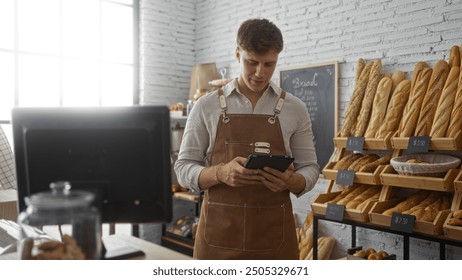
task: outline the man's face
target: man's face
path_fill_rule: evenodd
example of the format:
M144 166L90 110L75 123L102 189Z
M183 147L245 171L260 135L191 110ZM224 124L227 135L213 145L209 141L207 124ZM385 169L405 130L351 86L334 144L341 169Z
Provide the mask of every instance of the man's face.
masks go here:
M267 87L275 70L279 53L274 50L270 50L264 54L257 54L245 51L238 47L236 50L236 57L240 64L241 73L238 82L240 89L244 93L250 92L255 93L262 94Z

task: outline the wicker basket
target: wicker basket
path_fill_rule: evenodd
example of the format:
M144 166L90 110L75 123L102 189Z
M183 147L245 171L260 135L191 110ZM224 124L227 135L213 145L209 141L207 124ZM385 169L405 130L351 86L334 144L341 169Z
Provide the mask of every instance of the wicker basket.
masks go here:
M398 174L405 175L421 176L436 177L444 177L448 170L456 168L459 166L461 160L458 158L453 156L438 154L411 154L391 159L390 163ZM411 163L405 162L410 159L415 159L420 161L429 162L427 163Z

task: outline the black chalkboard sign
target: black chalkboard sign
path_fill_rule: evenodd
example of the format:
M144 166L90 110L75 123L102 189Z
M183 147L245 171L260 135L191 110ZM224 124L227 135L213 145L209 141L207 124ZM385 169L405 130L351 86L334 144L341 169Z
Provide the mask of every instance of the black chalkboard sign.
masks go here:
M333 138L337 134L338 126L338 111L337 107L338 101L338 62L330 62L322 64L309 65L293 68L280 69L279 79L280 87L287 92L291 93L303 101L307 107L311 120L318 163L322 169L328 162L334 150Z

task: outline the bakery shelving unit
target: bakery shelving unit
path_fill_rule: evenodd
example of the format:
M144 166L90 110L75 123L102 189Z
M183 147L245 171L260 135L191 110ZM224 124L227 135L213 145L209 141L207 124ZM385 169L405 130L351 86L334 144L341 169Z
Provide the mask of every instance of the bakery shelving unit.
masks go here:
M191 256L193 255L194 239L188 237L184 237L167 231L167 227L164 223L162 226L162 230L161 245L182 253ZM188 201L189 202L194 203L195 213L195 217L199 216L200 209L200 205L202 197L200 194L195 194L188 192L177 192L173 194L173 198L176 200Z
M351 247L356 247L356 229L359 227L396 234L403 237L403 259L409 259L409 238L421 239L438 243L440 248L439 259L446 259L446 245L462 247L462 227L447 226L447 221L451 216L451 212L462 208L462 173L460 169L449 170L443 178L400 175L395 172L391 165L381 166L373 173L363 174L359 172L355 174L354 183L377 185L383 185L378 201L371 202L361 211L346 209L342 221L332 220L325 217L327 208L326 202L335 197L340 192L332 192L335 181L337 171L330 168L336 163L330 161L323 170L324 178L331 180L325 193L318 195L312 205L312 209L315 213L313 221L313 241L318 239L318 221L323 220L351 225ZM403 232L390 229L391 217L380 213L396 204L400 201L391 197L395 188L419 189L452 193L452 200L451 209L440 211L433 222L415 221L412 233ZM364 149L390 150L394 157L401 155L408 147L409 138L388 137L384 139L365 139ZM462 151L462 140L459 133L455 138L436 138L430 140L430 148L431 152L440 151ZM332 161L337 161L344 155L347 138L335 137L336 151ZM317 259L318 248L317 242L313 242L313 259Z

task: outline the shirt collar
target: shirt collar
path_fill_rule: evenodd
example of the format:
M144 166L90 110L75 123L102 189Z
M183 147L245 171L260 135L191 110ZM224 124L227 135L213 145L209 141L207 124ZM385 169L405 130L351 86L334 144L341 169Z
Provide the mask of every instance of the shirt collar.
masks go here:
M238 78L234 78L231 82L225 85L223 89L224 94L227 98L231 93L235 92L236 93L240 93L239 91L238 82ZM273 81L269 81L269 86L265 92L275 93L276 95L280 96L281 94L282 89L277 86Z

